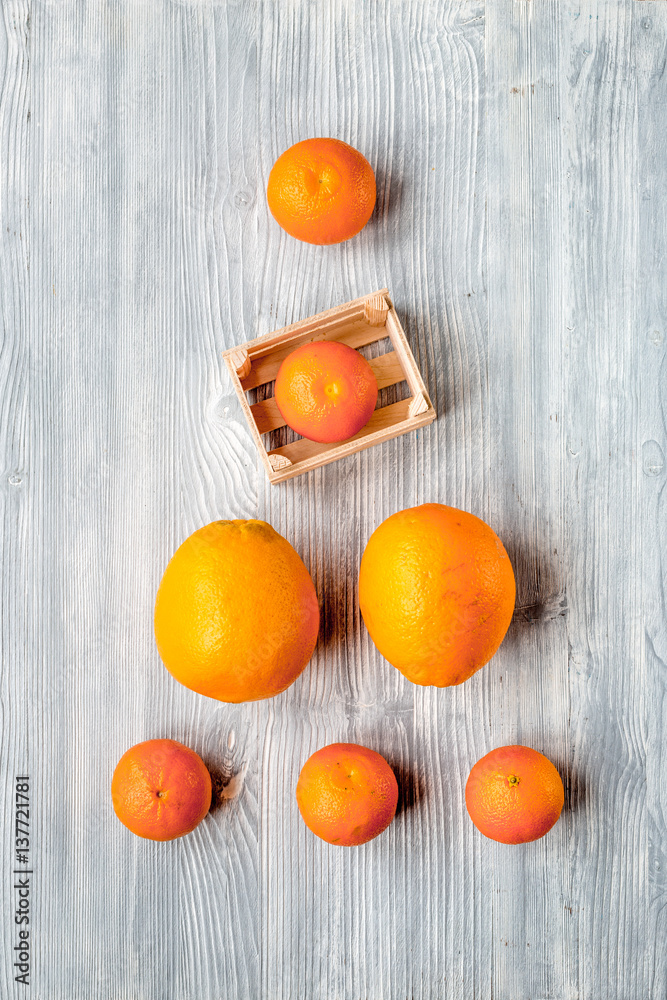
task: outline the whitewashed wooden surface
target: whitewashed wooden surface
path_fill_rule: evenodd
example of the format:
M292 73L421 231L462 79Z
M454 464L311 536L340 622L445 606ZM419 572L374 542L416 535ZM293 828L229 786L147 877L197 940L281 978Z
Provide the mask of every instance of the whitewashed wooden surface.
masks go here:
M667 630L666 626L667 4L664 0L349 0L262 2L230 0L2 0L0 36L0 400L2 547L1 785L3 790L0 996L58 1000L427 1000L663 1000L667 995ZM387 284L440 415L431 427L277 487L268 487L221 362L222 349ZM311 569L323 607L323 635L313 661L295 685L277 700L236 707L215 703L178 686L159 663L152 636L152 601L167 558L186 535L212 518L263 516L292 541ZM412 686L380 658L360 624L355 573L373 526L397 509L431 500L461 506L487 519L504 539L518 575L518 608L508 637L493 663L460 688L440 691ZM287 238L269 216L263 191L272 162L293 141L320 134L342 137L366 153L377 173L378 211L359 237L339 247L315 248ZM108 786L116 761L130 744L158 735L180 739L201 752L222 784L236 776L201 827L185 840L160 845L134 839L113 816ZM401 813L385 835L357 851L332 848L311 836L298 817L293 787L309 753L335 739L364 742L388 756L403 786ZM462 794L471 763L492 747L512 742L534 745L556 761L566 782L566 811L548 838L520 849L494 844L473 831ZM14 985L11 799L14 775L29 772L33 782L33 962L31 990Z

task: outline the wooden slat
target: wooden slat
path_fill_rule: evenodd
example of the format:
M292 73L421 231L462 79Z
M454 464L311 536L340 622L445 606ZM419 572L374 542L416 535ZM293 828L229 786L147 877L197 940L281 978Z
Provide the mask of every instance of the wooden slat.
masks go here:
M262 435L269 433L286 425L273 395L265 400L255 403L250 406L250 411L258 431Z
M365 446L390 439L400 427L400 433L405 433L424 425L434 419L433 410L424 420L419 417L413 418L409 416L410 397L375 410L369 422L355 435L342 445L338 443L324 444L302 438L279 448L273 449L268 453L287 457L294 464L323 456L336 449L345 448L345 455L361 449L350 446L358 442L365 442ZM375 438L380 432L384 432L380 438ZM367 439L374 438L372 442Z
M349 323L365 316L365 308L367 300L380 296L385 298L389 306L391 306L387 287L338 305L289 324L262 336L246 342L245 346L254 356L259 357L266 353L270 353L275 347L290 341L293 337L318 331L332 325ZM235 350L231 347L228 351Z
M406 374L400 358L396 351L392 351L373 359L369 359L369 364L373 370L378 384L378 389L381 390L406 380Z
M282 346L275 348L269 354L253 355L247 344L243 345L249 352L252 364L251 373L240 382L245 391L274 380L282 362L296 347L306 343L327 340L337 340L354 348L365 346L386 338L388 334L385 327L371 326L362 318L343 323L337 321L304 333L296 333Z
M425 392L426 388L422 377L411 351L395 310L392 307L387 316L386 327L396 354L401 365L412 394L416 396L421 392Z
M374 372L380 390L405 380L405 375L398 356L396 352L392 351L368 361ZM286 426L273 396L250 406L250 411L260 434L265 434L284 426Z

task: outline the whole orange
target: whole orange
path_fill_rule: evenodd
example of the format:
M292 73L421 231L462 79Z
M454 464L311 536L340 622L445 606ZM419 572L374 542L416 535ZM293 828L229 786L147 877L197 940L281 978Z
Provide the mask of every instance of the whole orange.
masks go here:
M363 228L372 214L376 199L376 185L373 170L364 156L345 142L332 138L313 138L294 144L277 159L269 175L267 194L269 207L275 219L288 234L307 243L322 245L339 243L351 238Z
M479 760L473 767L468 778L465 791L466 806L471 819L480 832L490 839L507 844L515 844L533 841L545 835L559 818L564 802L564 789L560 775L550 760L536 750L520 745L513 745L495 749Z
M299 809L304 822L314 834L331 844L346 846L360 845L374 838L384 831L395 815L398 798L398 786L394 773L384 758L374 751L356 744L335 743L316 751L304 764L297 783L296 796Z
M276 403L284 420L295 431L308 439L319 442L334 442L349 439L368 422L374 410L378 394L378 384L371 366L359 352L341 342L321 341L306 344L293 350L282 362L276 379L274 392Z
M111 785L113 808L120 821L138 837L159 841L172 840L191 832L210 810L212 787L210 775L202 759L191 749L176 741L168 739L154 739L134 745L122 756L115 769Z
M470 513L444 505L431 503L398 512L385 520L372 535L362 557L359 579L359 600L363 619L379 652L414 683L441 687L463 683L495 654L511 622L515 600L515 583L512 565L500 540L488 525Z
M156 642L161 658L172 675L189 689L226 702L243 702L271 697L286 689L302 671L315 649L319 627L319 606L313 582L303 562L288 541L262 520L220 520L205 526L188 537L166 567L157 595L154 619Z

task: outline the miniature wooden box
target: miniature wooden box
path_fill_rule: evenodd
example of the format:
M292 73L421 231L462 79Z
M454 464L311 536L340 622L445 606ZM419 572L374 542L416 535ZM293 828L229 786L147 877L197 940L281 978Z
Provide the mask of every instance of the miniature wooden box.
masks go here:
M223 355L255 442L271 483L278 483L366 448L427 425L435 419L436 414L395 311L387 294L387 288L378 292L349 302L227 351ZM376 408L369 422L355 435L344 442L325 444L301 438L267 451L264 441L265 436L286 425L272 396L251 404L245 393L274 381L283 359L294 349L304 343L322 340L337 340L355 348L363 347L389 337L393 350L369 360L381 389L407 381L411 397Z

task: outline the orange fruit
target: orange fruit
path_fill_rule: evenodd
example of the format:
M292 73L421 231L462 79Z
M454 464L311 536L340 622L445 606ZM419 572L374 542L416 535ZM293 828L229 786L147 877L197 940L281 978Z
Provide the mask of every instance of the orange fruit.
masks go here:
M495 749L479 760L473 767L468 778L465 791L466 806L472 822L486 837L502 843L511 844L525 843L541 838L549 831L559 818L564 802L564 788L559 774L552 762L536 750L520 745L513 745Z
M293 350L282 362L275 383L274 396L282 417L293 430L311 440L319 442L333 442L346 440L358 432L369 420L374 410L378 394L377 380L370 365L359 352L340 342L321 341L306 344Z
M393 771L381 755L365 747L355 744L335 743L316 751L304 764L297 783L296 798L302 818L312 832L329 843L346 846L360 845L374 838L384 831L395 815L398 798L398 785Z
M259 520L218 520L198 530L188 537L169 562L158 589L154 618L156 645L166 667L177 680L194 691L227 702L244 702L271 697L285 690L299 676L315 649L319 627L319 606L313 582L304 564L291 545L266 522Z
M212 784L209 772L199 755L179 742L168 739L154 739L137 744L126 751L116 766L112 780L112 799L114 811L122 823L135 834L143 838L159 841L173 840L192 831L209 811L212 794Z
M268 205L275 219L288 234L305 242L321 245L338 243L351 238L363 228L372 214L376 199L376 185L373 170L364 156L345 142L332 138L312 138L295 144L283 153L274 164L269 176L267 191Z
M489 526L472 514L440 504L431 503L398 512L385 520L373 533L362 556L359 579L359 602L364 621L379 652L414 683L441 687L462 683L495 654L511 622L515 600L515 582L512 567L501 541Z

